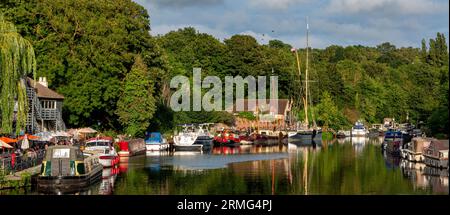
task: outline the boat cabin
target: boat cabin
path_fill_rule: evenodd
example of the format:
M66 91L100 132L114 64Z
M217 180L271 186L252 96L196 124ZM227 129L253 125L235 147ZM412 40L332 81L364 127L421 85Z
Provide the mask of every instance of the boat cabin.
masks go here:
M76 176L83 175L90 171L98 163L98 159L87 159L79 148L74 146L60 145L54 145L56 146L51 146L47 149L41 168L40 176Z
M448 168L448 158L449 144L449 140L441 140L433 139L428 147L424 149L425 164L429 166L444 168Z
M145 143L148 144L154 144L158 143L158 144L163 142L163 137L161 133L159 132L150 132L152 133L147 133L145 139Z

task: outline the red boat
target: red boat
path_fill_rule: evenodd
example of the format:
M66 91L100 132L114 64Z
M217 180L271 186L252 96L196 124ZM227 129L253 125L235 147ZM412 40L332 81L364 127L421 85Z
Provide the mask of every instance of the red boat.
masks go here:
M241 140L238 134L237 134L231 130L224 130L214 137L214 143L222 145L239 145Z

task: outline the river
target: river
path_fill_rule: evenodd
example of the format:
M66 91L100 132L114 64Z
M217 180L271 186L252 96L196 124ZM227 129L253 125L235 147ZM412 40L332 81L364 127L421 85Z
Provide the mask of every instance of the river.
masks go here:
M285 194L304 195L328 194L333 195L347 194L351 195L356 194L368 195L379 194L448 194L448 173L432 169L437 175L424 174L431 171L426 166L412 165L400 159L389 156L382 152L381 148L382 138L347 138L319 142L315 146L298 144L291 144L280 146L257 146L253 145L236 147L216 147L208 152L163 152L151 153L122 160L117 168L104 170L102 181L76 194L86 194L90 195L107 194L125 195L132 194L142 195L177 194L269 194L281 195ZM33 188L0 191L0 194L40 194Z

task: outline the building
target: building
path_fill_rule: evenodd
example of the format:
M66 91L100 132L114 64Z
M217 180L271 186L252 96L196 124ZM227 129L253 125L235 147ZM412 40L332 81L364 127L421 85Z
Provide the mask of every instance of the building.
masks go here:
M235 101L236 103L243 102L243 111L237 111L236 104L234 105L232 111L231 108L227 112L232 112L236 117L236 128L240 130L246 130L250 128L257 129L275 129L286 128L289 124L290 117L292 104L288 99L266 99L266 105L259 106L258 99L251 100L249 99L243 99ZM239 117L239 112L248 112L252 113L255 119L251 120L243 117ZM273 105L271 104L277 104L278 108Z
M64 97L56 92L48 88L48 83L46 77L40 77L38 81L34 81L32 78L27 78L27 87L28 106L29 110L27 115L26 132L34 134L40 132L65 130L65 125L62 119L62 108Z

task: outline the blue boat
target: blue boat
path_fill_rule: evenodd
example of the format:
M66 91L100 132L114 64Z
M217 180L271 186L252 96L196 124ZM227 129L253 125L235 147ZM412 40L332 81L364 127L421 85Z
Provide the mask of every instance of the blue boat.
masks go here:
M403 138L403 135L401 131L395 130L389 129L391 130L386 131L385 134L385 139L399 139Z
M169 145L160 132L150 132L152 133L147 134L145 138L145 142L147 151L163 151L168 149Z

